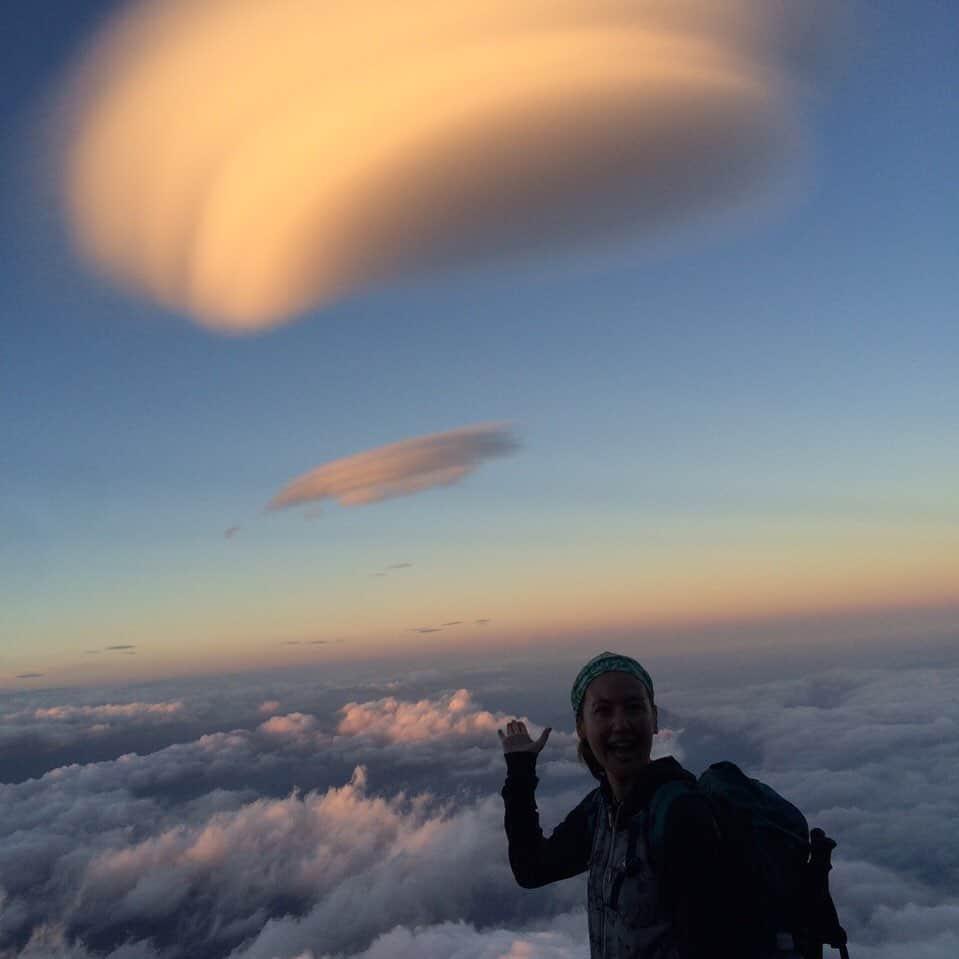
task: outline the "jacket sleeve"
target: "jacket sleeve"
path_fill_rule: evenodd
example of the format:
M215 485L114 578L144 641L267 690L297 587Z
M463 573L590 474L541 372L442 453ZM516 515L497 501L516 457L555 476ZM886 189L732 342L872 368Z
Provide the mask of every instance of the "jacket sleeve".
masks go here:
M586 797L556 828L548 839L544 837L540 825L534 794L538 779L535 774L536 753L506 753L507 777L501 793L505 803L505 826L508 842L509 861L517 883L524 888L535 888L582 873L587 870L592 842L587 815L587 807L592 795Z
M727 875L718 826L707 802L700 796L689 794L676 798L670 806L665 823L664 850L660 879L665 900L675 917L681 956L685 959L723 959L734 954L736 930L731 927L733 912L729 907L731 876Z

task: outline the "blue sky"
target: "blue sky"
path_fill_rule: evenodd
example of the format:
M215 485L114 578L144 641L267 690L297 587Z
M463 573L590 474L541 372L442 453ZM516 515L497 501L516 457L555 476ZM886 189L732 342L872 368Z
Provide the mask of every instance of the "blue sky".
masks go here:
M946 4L863 4L818 71L803 106L808 147L741 211L699 218L637 244L498 262L386 284L308 313L296 323L250 336L221 336L111 287L66 246L49 189L37 189L43 96L103 5L63 11L51 22L23 4L6 6L2 25L18 46L2 101L4 226L0 227L0 274L4 289L2 370L5 450L0 485L1 631L10 674L37 657L46 671L98 635L166 629L193 643L214 622L224 643L234 614L258 597L276 607L280 629L296 630L328 608L335 623L349 620L347 600L369 606L369 574L398 561L414 562L416 602L392 600L397 636L416 611L490 605L502 617L504 581L521 584L554 555L596 570L655 557L657 549L749 553L760 544L817 539L826 558L848 547L848 574L863 550L891 565L898 550L922 554L939 598L956 600L955 584L959 474L955 249L957 128L950 120L956 69L954 19ZM404 439L487 422L512 422L523 445L519 454L484 465L458 485L356 509L329 504L319 519L260 511L289 479L325 462ZM915 600L916 579L904 574L891 600ZM309 590L318 590L318 606L303 605ZM597 602L583 596L585 618Z
M542 824L548 831L595 785L577 759L568 687L580 664L603 648L640 657L655 678L662 730L654 755L672 754L693 772L726 758L779 789L839 841L831 884L856 959L953 958L957 939L956 612L959 608L959 473L955 241L959 147L955 13L950 3L857 2L835 21L813 17L799 55L801 143L732 209L694 209L686 221L624 243L476 262L360 286L290 323L249 335L225 335L109 282L67 238L48 124L64 69L125 0L6 1L0 8L4 77L0 90L0 855L0 944L22 956L155 958L179 947L231 959L336 954L356 959L527 954L536 959L568 959L587 948L581 879L519 896L509 873L502 827L502 762L495 730L513 716L555 728L539 765ZM439 464L468 474L445 486L427 469L388 478L427 488L348 506L331 497L270 513L266 504L292 481L388 460L381 447L422 455L425 437L450 443ZM477 437L501 441L508 431L520 448L473 462Z

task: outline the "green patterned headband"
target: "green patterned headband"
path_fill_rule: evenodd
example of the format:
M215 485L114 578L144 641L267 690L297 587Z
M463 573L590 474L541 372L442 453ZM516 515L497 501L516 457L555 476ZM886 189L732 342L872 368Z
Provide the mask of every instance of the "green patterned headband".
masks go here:
M588 686L597 677L606 672L615 671L624 672L634 676L642 682L648 692L650 703L654 705L654 689L651 677L641 664L630 657L605 651L589 661L578 674L571 690L571 702L574 713L578 715Z

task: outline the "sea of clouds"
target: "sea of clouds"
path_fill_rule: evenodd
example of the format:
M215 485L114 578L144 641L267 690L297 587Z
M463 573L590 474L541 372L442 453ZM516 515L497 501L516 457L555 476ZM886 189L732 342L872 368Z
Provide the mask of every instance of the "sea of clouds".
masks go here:
M532 892L517 888L508 869L501 796L504 766L496 730L515 715L526 716L534 736L544 724L555 727L539 763L538 807L548 832L594 784L576 758L565 669L536 666L426 671L349 681L303 676L193 680L111 690L53 690L0 695L0 957L282 959L444 957L471 959L570 959L587 955L583 876ZM729 757L782 791L841 844L834 855L833 890L856 959L952 959L959 951L959 656L934 662L830 666L741 679L674 665L656 670L662 729L654 754L674 754L697 774L711 761Z

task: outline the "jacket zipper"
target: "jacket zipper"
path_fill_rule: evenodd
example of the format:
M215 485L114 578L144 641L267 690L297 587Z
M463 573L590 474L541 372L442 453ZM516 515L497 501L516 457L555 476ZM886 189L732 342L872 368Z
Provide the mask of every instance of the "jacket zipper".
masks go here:
M615 829L618 824L619 806L617 806L614 813L613 809L608 809L608 819L610 830L610 840L603 880L602 894L603 916L602 953L604 959L608 959L607 942L607 908L612 874L611 865L615 848Z

